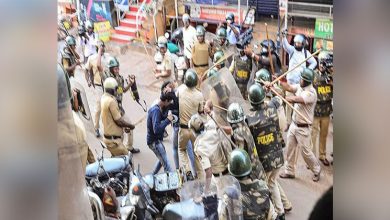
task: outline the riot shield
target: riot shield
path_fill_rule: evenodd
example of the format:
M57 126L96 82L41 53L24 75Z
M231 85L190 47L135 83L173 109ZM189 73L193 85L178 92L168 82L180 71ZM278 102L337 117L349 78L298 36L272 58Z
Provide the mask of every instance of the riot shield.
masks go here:
M207 191L205 189L206 182L198 180L186 182L179 191L180 199L181 203L169 204L165 207L163 214L165 219L173 220L175 219L192 220L199 220L203 219L210 220L238 220L243 219L242 214L242 207L240 198L241 194L241 190L239 182L232 176L227 175L220 177L211 179L211 182Z
M249 113L250 105L248 101L244 100L236 83L232 75L228 69L225 67L219 70L218 75L206 79L201 85L201 90L205 99L210 99L215 107L215 104L223 108L227 109L231 103L235 102L240 104L244 108L245 113ZM214 111L218 109L214 107Z
M71 107L70 96L70 92L66 92L69 86L69 82L62 68L59 64L57 70L58 84L58 120L57 127L58 161L58 201L59 205L58 214L58 218L66 220L69 219L93 219L92 213L85 182L84 172L82 166L81 157L86 156L81 154L80 148L84 144L75 124ZM62 72L63 74L58 74Z

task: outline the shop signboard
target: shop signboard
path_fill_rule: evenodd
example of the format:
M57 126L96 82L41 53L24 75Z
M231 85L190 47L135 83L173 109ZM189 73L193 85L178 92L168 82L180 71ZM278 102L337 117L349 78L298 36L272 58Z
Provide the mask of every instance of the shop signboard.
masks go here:
M315 25L314 36L313 51L315 51L318 49L329 50L333 50L333 20L331 19L327 19L317 18L316 21Z

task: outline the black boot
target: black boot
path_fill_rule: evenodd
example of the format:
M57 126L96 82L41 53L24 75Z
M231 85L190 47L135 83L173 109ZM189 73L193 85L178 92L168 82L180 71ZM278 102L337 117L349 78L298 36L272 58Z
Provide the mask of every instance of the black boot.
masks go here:
M284 213L282 214L277 216L276 220L285 220L285 214Z

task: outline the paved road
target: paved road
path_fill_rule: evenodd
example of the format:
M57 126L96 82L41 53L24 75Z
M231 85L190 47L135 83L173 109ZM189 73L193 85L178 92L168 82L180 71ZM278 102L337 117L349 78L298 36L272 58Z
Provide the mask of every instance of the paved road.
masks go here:
M293 205L293 209L291 213L287 214L286 219L297 220L307 219L316 201L333 183L333 167L323 169L322 177L319 183L312 182L312 173L306 167L301 156L300 156L297 169L296 179L292 180L280 180L281 184L284 188L286 193ZM151 70L151 64L145 54L129 51L124 55L118 56L120 64L121 73L125 76L132 73L136 76L138 88L141 98L145 100L149 106L158 97L159 87L151 85L155 80ZM146 146L146 113L132 99L130 94L125 94L123 102L127 114L133 122L140 122L134 131L134 146L141 148L141 153L134 155L134 165L141 164L141 172L146 173L151 171L156 161L155 157L151 150ZM96 97L93 92L93 88L88 88L82 72L79 68L76 74L76 80L80 82L84 87L87 95L92 114L94 114L96 107ZM168 126L169 137L164 141L169 157L172 166L174 166L172 155L172 128ZM333 148L333 136L329 134L328 141L328 148L331 152ZM97 141L95 145L90 147L100 150L101 148ZM333 128L329 129L333 132ZM110 154L104 153L108 156Z

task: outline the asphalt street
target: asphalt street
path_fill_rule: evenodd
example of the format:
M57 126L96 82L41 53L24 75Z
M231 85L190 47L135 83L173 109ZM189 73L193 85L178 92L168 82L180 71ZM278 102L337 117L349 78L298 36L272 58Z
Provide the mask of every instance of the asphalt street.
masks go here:
M314 205L318 199L333 183L333 167L322 167L321 179L318 183L314 183L311 179L313 175L307 168L301 156L299 156L296 178L292 180L279 179L283 187L293 206L292 212L286 215L286 219L297 220L307 219ZM149 61L147 55L129 50L126 54L117 56L120 63L120 72L126 79L128 74L134 74L136 77L138 89L141 99L144 99L149 107L159 96L159 83L154 83L156 80L153 75L152 70L152 65ZM127 92L124 96L123 104L126 113L133 123L138 123L134 131L134 146L140 148L141 152L134 155L134 163L137 167L139 164L143 173L151 172L156 161L156 157L146 144L146 118L147 114L142 109L132 98L131 94ZM94 115L96 107L96 102L97 98L92 87L88 87L82 70L78 67L75 78L84 87L92 114ZM172 128L170 125L167 129L169 137L164 140L164 144L168 153L171 166L174 166L172 148ZM327 148L328 156L331 160L329 153L333 151L333 127L331 123L331 126L328 138L328 144ZM97 150L97 152L101 152L101 147L96 139L90 147ZM95 139L91 133L88 138ZM103 154L109 156L108 151Z

